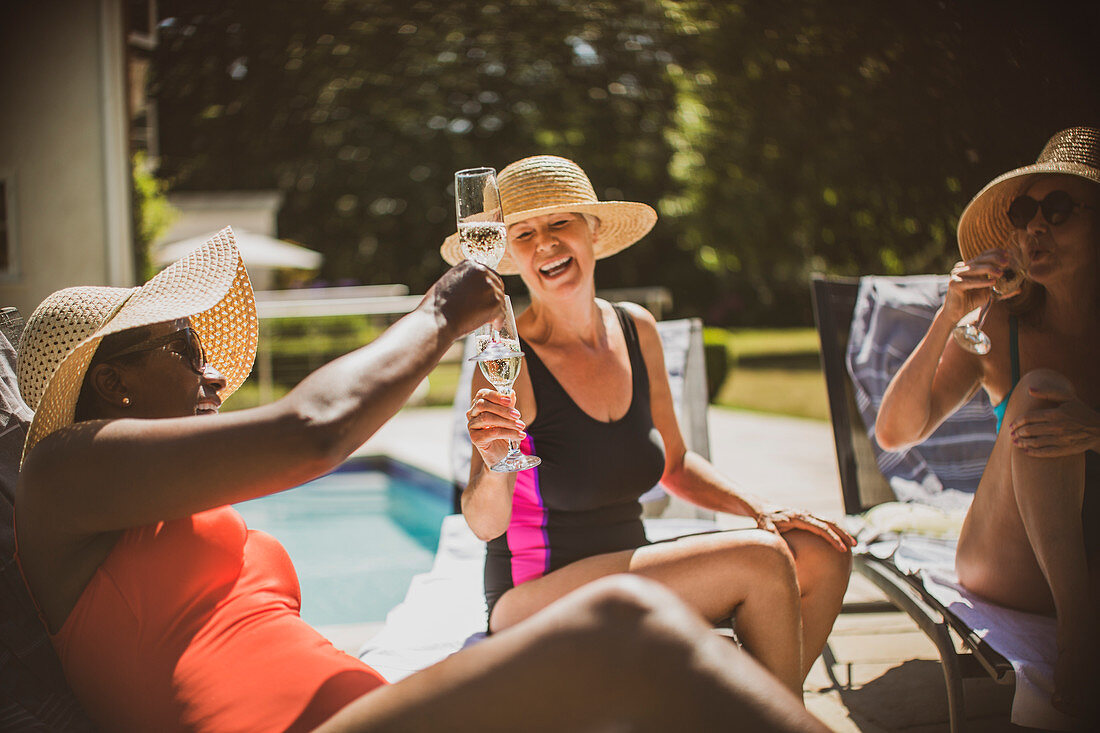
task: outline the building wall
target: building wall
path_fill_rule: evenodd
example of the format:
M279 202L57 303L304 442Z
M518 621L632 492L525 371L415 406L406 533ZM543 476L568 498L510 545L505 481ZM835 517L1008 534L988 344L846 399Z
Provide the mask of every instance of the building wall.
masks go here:
M0 280L0 305L16 305L26 316L50 291L76 284L131 286L134 278L130 216L130 192L124 76L125 42L120 0L3 0L0 9L0 175L8 175L14 191L14 227L11 233L17 258L15 269Z

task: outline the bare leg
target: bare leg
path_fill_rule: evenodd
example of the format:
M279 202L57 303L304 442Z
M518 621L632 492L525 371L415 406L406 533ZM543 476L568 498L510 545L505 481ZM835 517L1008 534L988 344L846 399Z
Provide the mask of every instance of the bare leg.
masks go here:
M799 590L791 552L779 536L758 529L693 535L632 550L586 558L506 592L495 606L490 623L494 632L512 626L574 590L600 577L628 571L660 582L711 623L736 614L737 633L749 652L794 693L801 696L803 675Z
M1083 454L1052 458L1035 458L1013 447L1008 429L1001 431L959 538L956 566L961 584L999 604L1033 612L1056 611L1059 655L1055 670L1056 699L1067 694L1074 698L1087 682L1091 667L1079 654L1094 641L1094 626L1098 611L1090 597L1090 579L1085 554L1081 513L1085 480ZM1049 370L1037 370L1024 375L1012 394L1005 417L1005 425L1024 412L1051 406L1027 393L1030 386L1073 388L1063 376Z
M371 692L345 708L319 729L326 732L410 730L499 731L649 731L733 729L747 731L826 731L825 727L807 713L797 699L746 655L708 629L698 616L657 584L636 577L617 576L589 586L555 604L533 618L449 658L394 685Z
M801 599L801 614L803 634L802 654L803 658L802 675L803 681L813 664L824 648L834 623L840 612L850 577L852 560L850 552L840 552L818 535L802 530L791 530L782 535L789 547L794 558Z

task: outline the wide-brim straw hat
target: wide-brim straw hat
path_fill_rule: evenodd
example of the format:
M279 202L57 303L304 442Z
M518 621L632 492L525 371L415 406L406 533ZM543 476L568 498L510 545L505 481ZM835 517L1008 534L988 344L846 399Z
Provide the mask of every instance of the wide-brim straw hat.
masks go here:
M600 201L588 176L575 162L558 156L540 155L522 159L509 165L501 171L497 178L505 224L509 225L532 217L561 212L576 212L594 215L600 222L594 249L596 259L606 258L632 245L651 230L657 219L656 211L644 203L617 201ZM446 238L441 248L442 257L452 266L464 258L457 232ZM518 270L508 250L495 270L504 275L516 274Z
M73 423L75 410L87 370L101 340L108 335L134 328L190 318L191 327L200 337L209 363L225 377L227 386L218 393L224 400L244 382L254 363L258 334L258 323L252 287L230 228L226 228L137 288L95 287L70 287L49 295L27 320L18 349L17 370L18 386L25 401L35 412L23 449L23 458L42 438Z
M963 260L969 260L984 251L996 247L1003 247L1012 235L1013 228L1007 217L1008 208L1013 200L1029 187L1032 176L1040 174L1057 174L1079 176L1100 185L1100 129L1092 127L1075 127L1058 132L1048 141L1034 164L1015 169L996 178L983 188L971 201L961 215L958 226L958 241Z

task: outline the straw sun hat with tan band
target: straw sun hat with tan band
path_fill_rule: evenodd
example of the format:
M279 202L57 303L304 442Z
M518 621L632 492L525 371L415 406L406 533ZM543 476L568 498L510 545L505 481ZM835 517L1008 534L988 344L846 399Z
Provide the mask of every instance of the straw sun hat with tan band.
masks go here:
M84 377L102 338L126 330L190 317L191 329L200 336L208 362L225 376L227 384L219 393L223 399L237 389L252 369L257 345L258 325L252 288L230 229L226 228L152 278L147 284L137 288L75 287L60 290L47 297L29 317L19 343L17 367L18 386L25 401L35 412L24 447L24 458L38 441L57 430L72 424Z
M572 212L590 214L598 218L600 222L594 249L596 259L602 259L625 249L648 233L658 218L653 208L643 203L599 200L587 175L575 162L558 156L540 155L522 159L509 165L500 172L497 178L506 225L549 213ZM464 259L456 232L446 239L441 248L442 257L452 265ZM496 268L500 274L509 275L519 272L508 251Z
M1040 174L1058 174L1078 176L1100 185L1100 129L1093 127L1075 127L1058 132L1046 143L1035 164L1022 167L999 176L982 189L971 201L961 215L958 227L958 241L963 260L969 260L987 249L1003 246L1014 230L1007 216L1008 208L1014 199L1030 186L1033 176Z

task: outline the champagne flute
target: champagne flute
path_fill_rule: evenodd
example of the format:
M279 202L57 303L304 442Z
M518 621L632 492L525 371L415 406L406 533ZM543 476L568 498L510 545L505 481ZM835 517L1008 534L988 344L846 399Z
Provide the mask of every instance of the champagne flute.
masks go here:
M464 257L494 269L504 256L506 244L506 233L495 169L487 167L460 170L455 174L456 211L460 246Z
M957 343L969 352L979 355L986 355L991 350L991 342L988 336L982 329L985 320L994 301L1014 296L1020 291L1027 276L1020 251L1011 246L1004 249L1009 261L1002 271L1002 275L993 283L988 300L983 305L975 322L960 323L954 328L952 333Z
M487 334L479 334L475 337L478 350L483 352L476 359L483 374L493 387L503 395L513 394L512 386L518 376L522 361L523 353L521 349L510 299L506 295L505 300L506 319L502 327L495 337L497 346L504 350L504 355L499 358L495 355L486 356L494 347L490 345L492 337ZM496 472L512 472L529 469L539 465L542 461L539 457L521 453L515 441L509 440L509 451L501 461L489 468Z
M455 177L456 213L460 247L464 257L494 269L504 256L506 245L506 232L495 169L487 166L456 171ZM475 337L490 336L487 347L474 360L483 358L507 359L510 350L499 343L494 330L485 324L475 332Z

